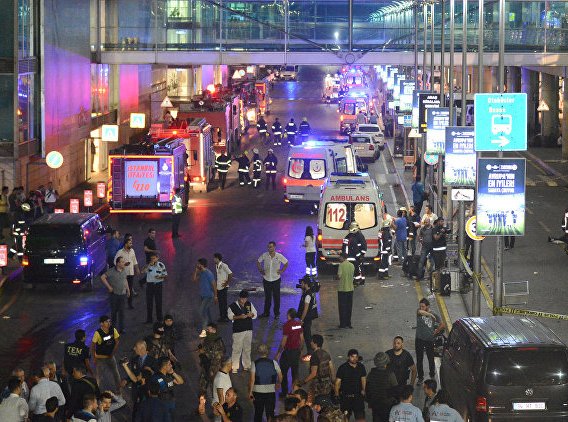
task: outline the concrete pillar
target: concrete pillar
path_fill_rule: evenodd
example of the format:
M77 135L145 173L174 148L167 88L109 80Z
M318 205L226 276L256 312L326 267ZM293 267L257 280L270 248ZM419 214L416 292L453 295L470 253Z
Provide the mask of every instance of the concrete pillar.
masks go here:
M545 73L541 73L541 99L549 106L549 111L545 111L541 112L541 131L543 135L543 142L548 146L555 144L559 135L559 112L558 108L559 100L558 94L559 90L559 77Z
M563 115L564 117L562 123L562 159L568 159L568 117L567 119L568 113L568 76L567 71L565 66L564 70L563 87Z
M519 67L512 66L507 68L508 72L507 73L507 92L512 93L517 93L521 91L521 71Z
M521 92L526 93L528 102L527 107L528 134L530 140L535 134L535 127L537 116L536 108L538 107L538 74L535 72L523 67L521 70Z

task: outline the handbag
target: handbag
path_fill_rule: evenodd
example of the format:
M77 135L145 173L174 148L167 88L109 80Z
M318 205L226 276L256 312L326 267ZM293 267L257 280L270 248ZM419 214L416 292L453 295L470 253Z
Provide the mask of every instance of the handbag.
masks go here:
M437 357L442 357L444 349L448 341L447 337L444 333L440 333L435 337L434 342L434 356Z

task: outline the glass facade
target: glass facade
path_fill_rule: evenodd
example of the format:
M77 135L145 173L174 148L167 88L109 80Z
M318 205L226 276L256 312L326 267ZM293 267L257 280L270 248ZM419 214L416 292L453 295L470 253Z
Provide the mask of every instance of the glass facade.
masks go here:
M298 51L347 50L362 51L385 50L389 51L408 50L414 46L414 21L418 20L418 45L423 46L423 11L420 6L416 13L411 1L385 1L355 0L350 14L348 0L278 0L271 2L256 0L233 2L202 0L118 0L114 2L104 2L105 10L101 24L102 31L105 35L102 48L108 50L145 50L272 51ZM506 1L506 50L538 52L568 51L568 1ZM490 52L498 50L498 2L486 2L485 7L485 49ZM469 2L468 24L469 51L476 51L478 31L477 2ZM456 1L456 52L461 50L462 1ZM440 50L440 29L442 25L442 7L437 3L434 16L436 49ZM449 1L445 1L444 19L447 48L449 44Z

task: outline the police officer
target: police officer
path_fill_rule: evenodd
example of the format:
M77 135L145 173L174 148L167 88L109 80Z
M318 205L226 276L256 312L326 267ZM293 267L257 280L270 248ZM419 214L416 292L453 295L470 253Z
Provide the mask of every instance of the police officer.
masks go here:
M224 150L215 160L215 167L219 175L219 182L220 184L219 189L224 190L226 182L227 174L231 165L231 161Z
M287 124L286 129L287 136L288 140L289 145L295 145L295 138L297 131L297 127L295 123L293 118L291 118L289 123Z
M272 125L272 131L274 139L274 146L279 146L281 145L282 137L282 126L280 122L279 123L279 118L277 117Z
M444 225L444 218L440 217L436 220L433 232L433 240L432 247L434 261L436 272L445 266L447 241L446 239L447 235L447 231Z
M250 161L246 155L246 152L240 155L236 160L238 163L239 185L244 186L245 184L249 185L251 184L251 180L249 175L249 171Z
M273 149L268 149L268 153L264 161L265 170L267 181L266 179L266 184L265 188L267 191L270 184L270 181L272 181L272 189L275 190L275 185L277 166L278 161L276 156L274 154Z
M259 155L259 150L256 148L254 148L253 151L252 163L253 167L253 186L256 190L261 181L261 174L263 163Z
M181 188L175 188L174 195L172 199L172 238L177 238L181 235L178 233L181 216L183 209L182 201L181 196Z
M257 130L262 141L266 139L267 129L267 124L262 115L259 119L257 122Z
M85 344L86 338L85 330L79 329L75 331L75 341L70 343L65 344L64 351L63 368L66 372L66 376L70 376L74 367L83 366L92 377L94 374L90 365L90 354L88 346Z
M378 279L386 279L390 278L388 273L391 260L391 255L392 237L390 229L390 220L384 220L381 231L379 234L379 249L381 257L380 263L378 271Z
M265 344L260 344L256 350L260 356L252 365L251 370L249 388L249 398L254 401L254 422L262 422L264 413L266 413L266 420L272 420L274 413L276 397L275 388L277 384L281 384L282 378L282 372L277 362L268 358L269 347Z
M367 248L367 244L364 236L360 230L358 222L351 222L347 236L343 239L342 252L348 255L347 259L353 263L355 267L354 285L365 285L365 276L363 270L363 259L366 253Z
M305 116L299 126L299 130L301 137L302 142L305 142L310 134L311 130L310 124L308 123L307 118Z
M170 415L171 420L175 420L175 405L174 386L183 384L184 382L183 378L174 371L171 360L167 357L162 357L158 363L158 370L152 377L151 382L156 382L160 387L160 391L159 398L166 406Z
M309 276L304 276L301 280L302 295L299 304L297 313L299 316L302 324L307 352L309 356L311 352L311 338L312 340L311 329L312 321L318 317L316 294L313 289L311 279Z

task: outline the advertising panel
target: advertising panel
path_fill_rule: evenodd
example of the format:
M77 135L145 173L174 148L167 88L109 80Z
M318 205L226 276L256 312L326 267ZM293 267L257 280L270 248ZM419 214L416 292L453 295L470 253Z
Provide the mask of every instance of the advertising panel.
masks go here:
M431 93L420 92L417 94L418 104L418 125L419 133L427 133L427 114L426 110L432 108L439 108L441 103L439 94Z
M413 94L415 86L415 80L401 80L400 83L399 108L400 112L404 111L407 112L412 110L413 100Z
M127 197L157 197L157 192L158 164L158 160L125 160L125 193Z
M430 154L445 155L445 145L446 127L450 125L449 117L450 113L450 109L445 107L443 108L428 108L426 111L427 117L426 152ZM455 112L454 114L454 125L455 123Z
M457 187L474 187L476 179L476 154L474 150L474 140L475 132L473 127L467 126L462 127L458 126L447 126L446 131L445 158L444 184L448 186Z
M524 235L525 229L525 159L493 158L480 158L478 162L477 177L477 235L494 236L504 235L519 236Z

